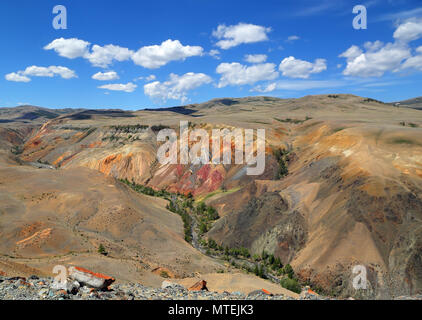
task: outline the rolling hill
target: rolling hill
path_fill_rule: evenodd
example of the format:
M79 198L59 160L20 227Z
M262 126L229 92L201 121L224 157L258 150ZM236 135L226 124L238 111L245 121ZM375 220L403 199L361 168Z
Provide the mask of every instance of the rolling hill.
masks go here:
M0 251L4 258L47 272L53 262L76 263L128 279L157 284L157 275L150 272L157 267L164 268L179 278L193 277L195 273L205 274L221 269L229 273L236 271L220 259L217 251L208 252L198 244L191 245L183 240L183 222L177 215L166 210L166 200L137 194L119 181L123 179L158 191L163 190L175 195L193 196L196 203L204 202L218 211L219 219L207 222L204 232L198 231L199 225L192 225L193 234L203 241L215 241L220 248L245 248L255 257L265 252L279 259L283 265L290 264L299 280L327 294L348 297L381 298L414 294L422 289L422 112L411 108L396 108L372 99L340 94L334 95L307 96L299 99L282 99L267 97L233 98L216 99L209 102L165 109L149 109L130 112L80 110L73 112L51 111L25 124L17 115L8 116L12 122L0 124L2 144L0 179L0 234L3 240ZM156 159L158 129L166 128L178 129L181 120L189 121L189 127L209 132L216 128L266 129L266 165L261 176L246 176L246 165L207 164L203 165L159 164ZM355 265L365 265L370 286L365 292L356 292L352 285ZM99 256L95 249L103 242L111 254L107 257ZM35 168L34 163L47 165L52 168ZM286 166L287 171L280 175L280 165ZM282 157L276 155L281 149L286 155Z

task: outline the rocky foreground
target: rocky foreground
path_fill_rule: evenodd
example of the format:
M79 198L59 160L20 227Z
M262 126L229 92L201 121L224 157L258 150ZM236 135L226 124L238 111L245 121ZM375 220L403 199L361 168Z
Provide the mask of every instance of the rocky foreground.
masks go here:
M304 290L298 299L280 294L274 295L264 290L259 290L246 294L239 292L225 292L221 293L215 292L210 292L205 289L195 290L187 289L180 285L166 281L163 282L162 288L153 288L144 286L138 283L118 284L114 284L102 289L96 288L73 281L67 284L67 289L60 289L53 278L40 278L36 276L32 276L28 278L18 277L12 278L0 277L0 300L332 300L332 298L323 297L309 290ZM422 295L418 295L411 297L398 297L397 300L422 300Z
M247 295L239 292L225 293L210 292L205 289L193 290L187 289L180 285L166 281L163 282L162 288L153 288L144 286L138 283L118 284L114 284L102 289L94 288L88 285L79 283L75 281L67 284L67 289L60 289L53 278L39 278L34 275L26 279L18 277L10 278L0 277L0 299L3 300L294 300L293 298L283 295L274 295L264 290L260 290L252 292ZM323 299L320 296L307 293L301 295L300 299L311 300Z

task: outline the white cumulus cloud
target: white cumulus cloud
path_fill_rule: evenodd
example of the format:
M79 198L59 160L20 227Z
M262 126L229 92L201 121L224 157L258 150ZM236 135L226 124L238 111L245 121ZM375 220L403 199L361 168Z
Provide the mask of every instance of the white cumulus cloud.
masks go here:
M415 69L421 71L422 71L422 45L415 50L420 55L416 55L409 58L403 63L402 68L403 69Z
M282 73L283 76L294 78L298 78L307 79L312 74L319 73L327 69L326 60L324 59L316 59L314 63L298 59L292 56L291 56L282 60L280 64L279 69Z
M180 76L176 74L170 74L169 80L164 82L156 81L149 83L144 85L144 93L148 96L153 100L161 102L165 102L170 99L179 100L184 104L187 100L187 92L210 82L213 80L207 75L202 73L197 73L189 72Z
M130 93L134 91L137 87L137 85L132 83L133 82L130 82L126 84L108 84L100 86L97 88L104 89L114 91L121 91Z
M244 85L249 84L251 85L259 81L268 80L273 80L279 76L278 72L276 70L276 65L271 63L260 64L256 64L251 66L246 66L236 62L234 63L222 63L217 67L216 72L221 75L220 81L218 85L219 89L228 85Z
M46 50L55 50L60 56L72 59L80 57L88 60L92 65L97 67L106 68L111 65L114 61L126 61L132 59L134 63L143 67L152 69L162 67L171 61L184 60L189 57L203 55L203 48L199 46L182 45L179 40L173 40L169 39L163 42L159 45L144 46L136 52L127 48L111 44L103 46L95 44L91 47L89 42L75 38L68 39L60 38L54 40L43 48Z
M378 51L380 49L384 46L384 43L381 41L378 40L373 42L369 41L365 42L364 46L367 51L372 52ZM357 56L361 54L362 52L359 48L360 52Z
M174 40L168 39L159 45L145 46L141 48L131 56L134 63L146 68L153 69L158 68L165 65L171 61L184 60L189 57L196 56L201 56L203 53L203 48L199 46L183 46L179 40Z
M363 53L363 52L358 46L354 45L338 56L348 59L346 60L348 61L352 61Z
M156 76L154 74L150 74L152 75L147 76L145 80L149 82L150 81L152 81L156 79Z
M399 25L393 35L394 38L399 41L406 42L406 43L412 41L416 40L422 37L422 19L411 19Z
M291 35L293 36L289 36L287 39L288 42L292 42L300 39L300 37L296 35Z
M218 60L220 59L220 51L215 49L211 49L213 50L210 50L209 55L214 58Z
M110 71L108 72L99 72L93 75L92 78L92 79L102 81L108 81L112 80L119 79L119 77L115 71Z
M30 82L31 80L30 78L24 75L18 73L12 72L13 73L6 74L5 77L6 80L16 82Z
M64 79L68 79L75 78L77 77L75 72L66 67L58 66L41 67L37 66L29 66L31 67L27 67L24 71L19 71L23 74L27 76L44 77L54 77L56 74Z
M389 43L376 51L368 51L352 58L348 58L346 67L342 74L349 76L366 77L380 77L388 71L398 71L403 61L411 56L410 49L406 46L398 44ZM341 56L345 56L343 53Z
M90 43L86 41L75 38L66 39L62 38L59 38L54 40L43 48L46 50L53 50L59 54L60 56L72 59L80 57L84 57L89 51Z
M262 63L266 61L267 59L267 55L263 54L247 54L249 55L245 55L245 61L249 62L250 63Z
M64 79L69 79L77 77L76 72L66 67L60 66L56 66L42 67L33 65L28 67L24 70L10 73L5 76L6 80L10 81L21 82L27 82L31 81L31 77L50 77L59 76Z
M213 31L212 35L219 40L216 45L222 49L227 49L243 44L254 43L268 40L267 34L272 30L269 28L252 24L240 23L236 25L227 26L223 24L218 26L216 30Z
M422 38L422 19L409 19L398 25L393 35L395 42L390 42L386 44L380 41L370 42L365 42L364 47L365 51L354 45L344 52L339 57L347 58L347 66L343 71L343 75L361 77L381 77L387 72L396 72L407 69L421 70L421 61L422 59L420 55L412 56L412 50L409 44L413 41Z
M91 63L94 66L106 68L114 61L112 60L121 61L125 61L130 59L134 53L133 51L126 48L110 44L102 47L98 45L93 45L92 50L89 54L85 55L85 56Z
M43 48L46 50L53 50L63 57L71 59L82 57L90 61L90 63L94 66L105 68L109 66L114 60L121 61L129 60L134 52L126 48L110 44L109 45L101 46L94 44L90 49L90 42L74 38L69 39L57 38Z

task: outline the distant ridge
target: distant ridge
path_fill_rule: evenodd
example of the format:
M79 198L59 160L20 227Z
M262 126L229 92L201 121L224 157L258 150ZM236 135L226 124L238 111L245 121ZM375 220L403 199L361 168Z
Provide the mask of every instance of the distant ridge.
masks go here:
M418 97L416 98L410 99L392 103L393 105L403 107L414 108L412 109L422 110L422 97Z
M17 107L5 108L0 108L0 123L17 122L29 123L34 121L39 122L43 122L47 120L53 119L58 117L64 115L81 111L84 109L73 109L69 108L61 109L52 109L29 105L22 105Z

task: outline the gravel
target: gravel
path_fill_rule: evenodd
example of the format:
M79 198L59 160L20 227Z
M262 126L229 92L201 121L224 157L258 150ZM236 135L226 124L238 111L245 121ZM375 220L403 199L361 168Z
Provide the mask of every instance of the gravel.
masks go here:
M252 295L248 295L238 292L229 293L225 292L221 293L204 291L189 291L179 285L169 286L163 289L147 287L138 283L116 284L111 285L107 291L96 290L82 285L78 290L71 293L67 291L55 289L54 278L43 278L31 277L27 279L23 278L12 278L0 277L0 300L63 300L67 299L76 300L292 300L293 298L283 295L277 295L271 296L264 293L256 293Z
M34 276L27 278L14 278L0 277L0 300L293 300L295 299L284 295L269 295L262 292L254 292L248 295L240 292L225 292L221 293L204 291L189 291L179 285L168 285L165 289L147 287L137 283L114 284L110 286L108 290L103 291L94 289L86 286L81 286L72 292L57 289L53 278L40 278ZM300 300L323 300L327 298L320 296L306 293L300 295ZM422 300L422 294L417 296L409 297L403 296L396 298L401 300L405 299Z

